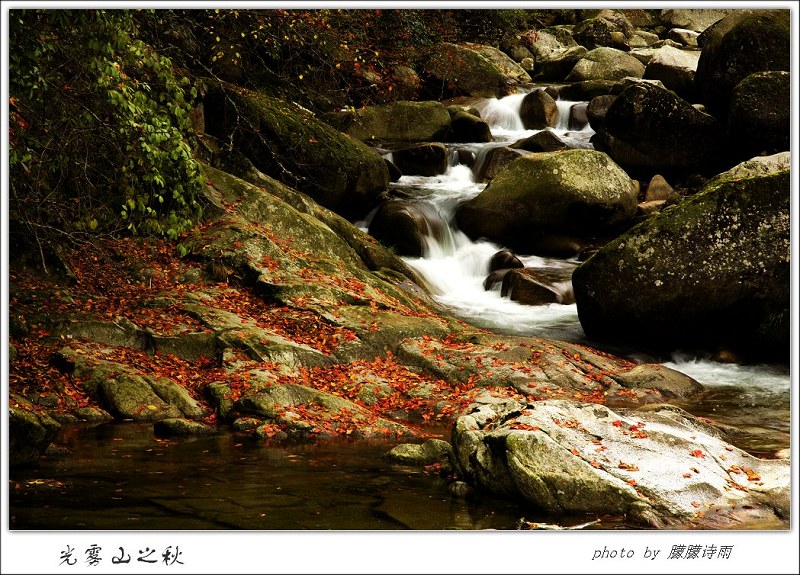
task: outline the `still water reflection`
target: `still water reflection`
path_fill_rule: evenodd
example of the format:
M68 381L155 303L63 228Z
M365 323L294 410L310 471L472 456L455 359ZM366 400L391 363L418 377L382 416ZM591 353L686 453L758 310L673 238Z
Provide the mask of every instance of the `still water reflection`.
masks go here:
M381 457L395 442L334 442L274 447L243 441L230 434L197 439L163 440L153 437L152 426L124 423L68 429L55 441L71 453L43 456L38 467L12 470L10 492L10 529L171 530L217 529L282 530L378 530L515 529L520 519L577 524L587 518L548 518L518 504L481 495L479 502L452 497L446 489L451 480L419 469L392 464Z

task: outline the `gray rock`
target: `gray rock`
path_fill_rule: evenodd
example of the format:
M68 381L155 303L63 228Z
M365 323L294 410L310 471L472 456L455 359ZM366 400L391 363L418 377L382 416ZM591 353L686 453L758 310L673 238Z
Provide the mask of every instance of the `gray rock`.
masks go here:
M699 52L693 52L665 46L657 50L647 65L643 78L661 81L665 88L673 91L687 101L692 102L697 100L694 78L699 59Z
M660 18L662 24L669 28L683 28L698 32L702 32L717 22L736 10L724 9L682 9L663 9Z
M652 528L718 528L727 522L728 526L746 526L749 521L766 520L777 526L788 522L790 472L788 460L760 460L724 442L712 428L680 409L670 407L646 412L610 409L604 406L548 399L530 404L475 405L476 414L459 417L453 428L454 449L460 469L467 481L496 494L521 497L539 507L558 513L625 514L630 520Z
M684 46L693 47L698 47L698 42L699 32L682 28L671 28L668 33L668 39L675 41Z

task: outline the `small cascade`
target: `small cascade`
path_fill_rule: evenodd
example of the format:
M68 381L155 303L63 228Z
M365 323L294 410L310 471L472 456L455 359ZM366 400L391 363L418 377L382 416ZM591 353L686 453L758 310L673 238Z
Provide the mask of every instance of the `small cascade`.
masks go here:
M520 93L504 97L500 99L492 98L477 102L472 105L480 112L482 118L490 127L493 134L500 132L521 132L525 131L519 112L525 93Z

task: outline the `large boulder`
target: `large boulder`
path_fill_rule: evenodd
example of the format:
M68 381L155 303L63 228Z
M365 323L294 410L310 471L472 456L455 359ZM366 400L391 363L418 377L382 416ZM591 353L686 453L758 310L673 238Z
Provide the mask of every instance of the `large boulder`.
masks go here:
M226 142L230 142L248 158L259 170L307 194L324 206L348 217L357 217L366 215L377 196L388 187L388 170L382 158L367 146L346 136L298 106L255 92L217 82L210 86L204 100L206 128L208 133Z
M626 520L648 528L763 528L786 529L790 508L790 464L784 460L755 458L726 442L720 432L700 419L676 407L664 406L646 411L612 409L602 405L548 399L526 404L511 400L472 404L471 409L453 424L452 438L456 462L465 480L489 492L506 497L518 497L555 514L568 513L625 516Z
M434 101L413 102L409 101L400 101L381 105L364 107L352 112L340 114L336 124L339 129L356 139L364 141L403 142L419 142L444 141L450 129L451 120L448 110L442 103Z
M652 217L606 245L574 271L573 282L580 321L588 337L600 340L645 344L664 349L692 346L714 350L721 346L736 350L742 357L789 359L789 218L790 178L786 162L755 160L712 179L693 197Z
M502 71L507 80L506 83L517 84L525 83L531 81L529 74L514 60L501 50L493 46L467 42L460 46L471 50L483 56Z
M590 80L620 80L626 77L642 78L645 70L644 65L636 58L618 49L607 47L599 47L590 51L576 63L574 67L565 80L569 82L580 82Z
M456 214L457 223L462 230L472 237L483 237L525 251L533 251L545 232L553 232L586 236L604 232L628 221L635 214L638 186L606 154L592 150L579 149L560 152L530 154L518 158L499 171L488 186L476 197L460 206Z
M426 83L428 92L438 97L465 96L488 97L497 97L513 92L513 88L519 83L520 73L529 76L519 65L510 73L486 56L486 48L475 45L461 45L445 42L432 47L432 52L423 58L423 66L422 77ZM506 55L506 60L510 61Z
M696 73L695 80L708 112L722 119L727 117L731 95L738 84L752 73L767 71L790 71L790 10L758 10L734 12L704 32L699 39L702 49Z
M682 50L668 46L663 46L657 50L646 66L643 78L648 79L660 80L666 88L673 91L682 98L690 102L697 101L694 78L699 59L699 52Z
M771 154L789 149L791 125L790 113L791 105L789 72L774 71L754 73L748 76L737 85L731 96L728 120L729 140L736 156L740 158L747 158L762 154Z
M621 92L605 113L602 124L604 132L598 133L594 139L596 148L604 150L619 164L627 168L662 171L714 170L723 144L723 131L715 118L698 110L669 90L644 82L630 86Z

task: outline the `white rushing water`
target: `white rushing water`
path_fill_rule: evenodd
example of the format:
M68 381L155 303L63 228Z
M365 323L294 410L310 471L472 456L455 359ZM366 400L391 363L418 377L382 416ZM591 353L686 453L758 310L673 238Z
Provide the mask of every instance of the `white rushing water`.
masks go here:
M470 323L500 333L537 336L569 341L585 341L575 305L525 306L500 296L500 285L487 291L483 284L489 272L489 259L503 247L484 240L472 241L454 225L454 215L458 205L478 195L486 185L475 182L472 169L454 161L446 173L435 177L404 176L392 186L427 206L448 226L438 238L428 237L424 257L403 259L424 277L437 301ZM776 413L785 414L785 420L777 426L788 431L788 416L790 381L788 366L757 365L749 366L723 363L676 352L666 365L694 378L710 390L710 401L709 414L719 405L723 411L750 410L751 414L738 419L741 424L757 423L758 418L771 417ZM533 135L537 130L525 130L518 114L524 93L497 99L487 99L473 104L491 126L494 142L483 144L452 144L451 148L471 151L479 162L489 148L505 145ZM551 130L571 147L591 148L590 138L593 133L589 126L579 130L569 130L569 111L578 102L559 101L559 123ZM577 262L517 254L527 267L546 268L574 267Z
M584 334L579 322L575 305L562 305L528 306L520 304L500 295L500 285L486 291L483 284L489 272L490 258L503 247L485 240L472 241L455 226L453 220L457 206L475 197L485 188L485 184L476 182L471 168L465 165L456 164L450 166L445 174L432 177L404 176L393 186L432 206L443 221L450 224L444 238L427 238L426 252L422 258L403 258L424 277L438 302L453 310L455 314L476 325L502 333L539 336L572 341L583 339ZM488 148L504 145L535 134L539 130L525 130L518 113L525 94L521 93L498 99L487 99L474 104L490 127L495 141L487 144L460 144L452 146L471 151L480 158ZM574 267L575 262L522 254L517 254L527 267L552 268ZM569 140L568 118L552 131ZM560 116L567 116L574 102L559 103ZM580 137L587 141L592 133L590 129L580 130Z

